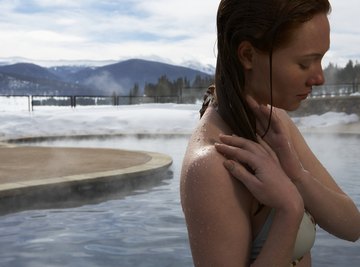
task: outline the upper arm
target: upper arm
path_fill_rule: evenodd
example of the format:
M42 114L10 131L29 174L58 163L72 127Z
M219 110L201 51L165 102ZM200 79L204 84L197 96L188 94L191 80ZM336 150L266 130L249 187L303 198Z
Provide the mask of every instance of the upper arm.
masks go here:
M288 115L282 115L283 119L287 122L288 130L290 137L298 156L304 168L311 173L312 177L313 177L326 187L339 193L343 193L343 192L326 169L312 151L306 142L304 138L297 127Z
M181 196L183 209L187 224L191 248L195 266L199 267L204 266L243 266L247 265L250 244L251 242L251 229L249 215L250 200L249 193L241 183L230 176L223 166L223 157L213 149L208 154L196 157L184 164L181 180Z

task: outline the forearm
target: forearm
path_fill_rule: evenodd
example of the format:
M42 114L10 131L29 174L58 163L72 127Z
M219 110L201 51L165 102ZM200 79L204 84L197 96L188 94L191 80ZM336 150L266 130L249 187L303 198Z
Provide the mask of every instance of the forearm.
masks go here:
M264 266L277 266L281 267L284 266L288 267L292 261L294 246L298 230L303 214L303 209L299 209L297 212L293 210L289 212L277 211L276 212L269 234L263 248L257 258L251 266L253 267Z
M359 211L354 203L347 195L336 192L324 186L308 172L304 172L304 174L294 182L303 198L306 209L314 216L316 221L323 229L340 238L351 241L355 241L359 239L360 233L360 215Z

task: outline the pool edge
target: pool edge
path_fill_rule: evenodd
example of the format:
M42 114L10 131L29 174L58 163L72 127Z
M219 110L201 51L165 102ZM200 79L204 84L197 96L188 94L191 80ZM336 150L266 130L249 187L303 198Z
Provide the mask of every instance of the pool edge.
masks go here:
M150 159L142 164L135 165L107 171L85 173L73 175L54 177L43 179L33 179L29 181L19 181L0 183L0 214L6 214L23 210L34 209L53 208L59 206L75 206L100 202L109 199L121 197L131 194L137 189L148 188L161 183L166 178L169 168L172 164L172 158L164 154L155 152L127 150L136 153L140 153L148 155ZM0 147L18 147L11 143L1 142ZM126 150L117 149L121 152Z

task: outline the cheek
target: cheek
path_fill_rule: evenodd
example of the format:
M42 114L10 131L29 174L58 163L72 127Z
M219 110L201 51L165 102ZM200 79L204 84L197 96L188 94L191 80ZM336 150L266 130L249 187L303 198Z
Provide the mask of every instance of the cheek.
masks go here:
M289 67L283 67L283 68L277 71L273 71L273 94L278 93L282 95L291 94L292 92L296 92L303 84L303 77L295 70Z
M294 94L299 86L298 81L299 77L294 77L296 76L292 75L286 71L280 71L282 72L273 73L273 103L275 106L280 107L288 102L290 97Z

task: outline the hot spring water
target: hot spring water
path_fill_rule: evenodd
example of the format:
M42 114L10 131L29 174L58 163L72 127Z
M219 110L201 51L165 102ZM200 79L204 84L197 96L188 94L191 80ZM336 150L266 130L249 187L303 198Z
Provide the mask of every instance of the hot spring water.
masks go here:
M0 266L18 267L67 266L71 267L88 266L145 267L149 266L164 267L188 267L193 265L187 237L187 233L179 198L179 177L182 159L186 148L187 136L174 136L170 138L153 138L117 137L102 139L68 139L45 142L36 145L67 146L100 147L156 151L170 155L174 161L168 179L163 180L161 184L148 189L135 191L123 198L103 202L93 205L86 205L74 208L41 210L32 210L0 216ZM354 135L337 136L313 134L306 136L308 142L320 159L336 179L339 184L356 202L360 207L360 172L359 168L360 150L360 136ZM337 266L356 266L360 261L360 245L336 239L318 228L317 239L312 254L314 267Z

